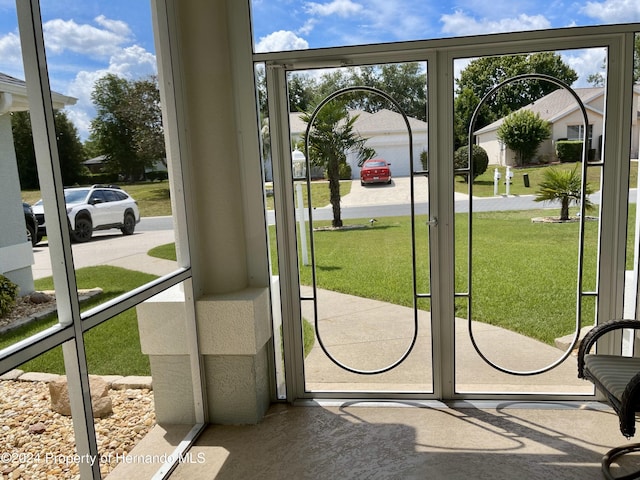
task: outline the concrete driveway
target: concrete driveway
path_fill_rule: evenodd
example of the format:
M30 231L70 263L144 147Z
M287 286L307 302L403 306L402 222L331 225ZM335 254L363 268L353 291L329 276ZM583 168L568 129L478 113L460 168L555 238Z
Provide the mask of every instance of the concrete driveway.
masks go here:
M409 204L411 199L410 186L411 177L394 177L391 184L375 184L362 186L358 180L353 180L350 193L341 198L341 207L361 206L382 205L394 205ZM428 179L418 175L414 180L414 199L415 203L424 203L428 202ZM467 198L465 194L455 193L454 196L455 200L462 200Z
M137 231L133 235L127 236L122 235L117 229L103 232L94 232L94 236L90 242L72 245L74 267L78 269L83 267L99 265L111 265L157 275L167 274L176 269L176 263L148 256L147 252L154 247L173 242L175 237L173 230L147 231ZM32 269L34 280L52 275L50 252L47 242L43 241L33 248L35 262Z

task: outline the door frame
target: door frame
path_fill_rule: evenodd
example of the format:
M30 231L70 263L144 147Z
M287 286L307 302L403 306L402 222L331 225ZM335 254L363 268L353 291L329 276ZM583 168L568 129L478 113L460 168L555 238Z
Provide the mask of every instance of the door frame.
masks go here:
M430 229L431 301L433 373L433 394L394 393L383 397L449 400L462 399L495 399L564 400L585 399L585 396L534 394L455 394L454 263L454 222L453 169L445 167L453 164L453 132L454 64L454 60L486 56L602 47L607 48L606 120L603 147L603 158L608 159L602 178L597 288L597 317L599 322L622 316L623 308L629 180L629 161L631 123L632 101L622 102L620 98L633 98L632 87L634 34L640 31L640 24L572 28L385 44L286 52L254 54L254 63L265 65L268 96L276 218L280 298L285 362L286 396L288 401L307 398L362 398L364 394L347 392L313 393L305 392L298 265L286 77L288 71L415 61L427 63L428 113L428 146L430 161L429 207L431 216L439 219ZM602 352L617 352L620 342L613 339L600 346Z

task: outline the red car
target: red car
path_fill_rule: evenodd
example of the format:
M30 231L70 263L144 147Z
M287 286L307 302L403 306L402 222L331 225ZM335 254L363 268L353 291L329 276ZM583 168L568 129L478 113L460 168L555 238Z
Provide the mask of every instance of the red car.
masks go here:
M376 183L382 183L391 184L391 172L389 163L382 159L372 159L367 161L362 165L360 173L361 185Z

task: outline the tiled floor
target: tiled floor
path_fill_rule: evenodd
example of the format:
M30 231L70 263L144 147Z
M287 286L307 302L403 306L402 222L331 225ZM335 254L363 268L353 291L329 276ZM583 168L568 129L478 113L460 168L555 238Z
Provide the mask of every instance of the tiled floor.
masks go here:
M180 464L171 476L171 480L236 479L525 479L589 480L602 478L600 470L601 457L610 448L627 443L618 431L617 418L612 411L597 404L528 404L513 402L494 404L425 405L362 403L351 403L331 406L298 406L274 405L260 424L245 426L208 426L191 450L190 461ZM156 442L174 445L178 437L172 427L164 430L157 426ZM164 448L150 441L143 442L138 453L153 451L157 454ZM132 471L137 478L147 478L139 466L112 478L133 478Z

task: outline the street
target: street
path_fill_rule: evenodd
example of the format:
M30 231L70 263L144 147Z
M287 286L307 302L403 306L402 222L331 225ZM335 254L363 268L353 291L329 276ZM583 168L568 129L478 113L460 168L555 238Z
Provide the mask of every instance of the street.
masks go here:
M134 235L124 236L116 229L94 232L94 236L90 242L72 244L74 265L75 269L95 265L113 265L159 275L170 273L176 266L175 262L149 257L146 253L153 247L174 242L173 222L170 216L164 217L143 217L137 226ZM357 182L353 181L351 193L342 198L342 219L390 217L410 214L410 205L409 178L394 178L392 185L369 186L363 187ZM542 204L534 201L534 195L502 197L473 198L473 211L499 211L541 208L559 209L557 204ZM35 263L32 270L35 279L51 276L51 261L47 242L43 241L33 249ZM428 190L426 179L420 178L416 181L415 204L415 214L424 216L428 211ZM312 210L313 220L332 220L332 210L330 206L319 207ZM469 212L469 202L465 195L455 194L455 208L458 213ZM266 214L268 224L273 225L275 220L274 212L270 209ZM630 189L630 202L635 203L637 194L636 189ZM600 200L599 192L591 196L592 202L598 204ZM308 210L305 208L305 219L308 219Z

